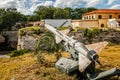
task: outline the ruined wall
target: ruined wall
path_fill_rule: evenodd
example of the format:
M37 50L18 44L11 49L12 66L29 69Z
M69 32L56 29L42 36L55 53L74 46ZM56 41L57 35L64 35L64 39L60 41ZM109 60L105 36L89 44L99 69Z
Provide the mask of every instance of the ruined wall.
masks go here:
M40 36L39 34L40 32L39 33L40 29L39 27L29 27L27 28L23 28L19 30L18 35L18 39L17 50L25 49L34 50L35 45Z
M118 44L120 44L120 30L110 29L111 30L107 30L100 32L101 33L93 38L92 39L92 43L101 42L102 41L106 41ZM76 33L72 34L74 33L69 33L72 35L70 36L75 35L75 39L79 40L80 41L86 43L84 44L89 44L86 37L84 36L85 30L84 31L80 31Z
M18 41L17 50L25 49L34 50L35 45L38 39L38 37L35 37L31 35L32 36L28 35L25 35L20 38L18 38Z
M17 33L18 35L18 31L2 31L2 33L1 33L5 39L5 35L6 36L8 41L8 45L11 49L12 48L16 49L18 40ZM5 41L5 40L4 39L4 41Z
M114 43L120 44L120 31L113 30L109 30L107 31L106 31L100 34L96 39L98 39L100 41L106 41Z

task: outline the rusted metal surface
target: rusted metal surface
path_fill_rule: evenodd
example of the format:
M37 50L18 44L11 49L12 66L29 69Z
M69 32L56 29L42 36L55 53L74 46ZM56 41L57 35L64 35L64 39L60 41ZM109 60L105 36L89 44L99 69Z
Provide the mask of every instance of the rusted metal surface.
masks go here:
M100 53L108 44L108 42L104 41L105 42L93 43L95 44L85 45L92 50L97 51L95 52Z
M79 71L82 72L84 71L91 62L88 58L84 56L80 53L79 54L79 62L78 60L79 64L78 62L79 66Z

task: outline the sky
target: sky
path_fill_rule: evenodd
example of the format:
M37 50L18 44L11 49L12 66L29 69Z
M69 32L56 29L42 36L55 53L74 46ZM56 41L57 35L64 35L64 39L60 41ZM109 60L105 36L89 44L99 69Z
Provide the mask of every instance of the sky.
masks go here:
M17 10L18 11L22 13L22 14L29 15L33 14L34 10L37 10L35 9L39 6L51 6L63 8L67 7L76 8L81 8L86 7L84 8L90 7L94 7L98 9L120 9L120 0L0 0L0 8L16 8Z

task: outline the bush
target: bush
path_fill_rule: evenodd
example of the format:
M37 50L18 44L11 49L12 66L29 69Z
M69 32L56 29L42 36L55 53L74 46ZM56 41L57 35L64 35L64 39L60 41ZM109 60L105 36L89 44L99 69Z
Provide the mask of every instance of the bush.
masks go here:
M17 50L19 51L15 50L10 53L10 57L14 57L22 55L29 52L29 50L26 49L22 50Z
M63 26L61 27L57 30L63 30L70 29L72 27L68 26Z
M40 51L47 51L48 53L59 52L57 51L62 50L62 44L61 43L57 44L55 40L55 37L53 33L49 31L48 31L44 33L41 38L39 38L38 42L36 44L34 52L37 53Z
M86 29L85 32L84 37L87 37L88 42L91 43L92 43L92 39L99 35L101 31L100 29L95 28L93 29Z

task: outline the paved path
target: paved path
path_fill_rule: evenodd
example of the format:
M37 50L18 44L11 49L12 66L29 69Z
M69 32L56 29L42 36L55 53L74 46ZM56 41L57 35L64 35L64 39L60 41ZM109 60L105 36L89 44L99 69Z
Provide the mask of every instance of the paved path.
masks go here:
M10 56L6 55L12 51L1 51L0 54L0 58L10 58Z
M0 55L0 58L10 58L10 56L6 55Z

